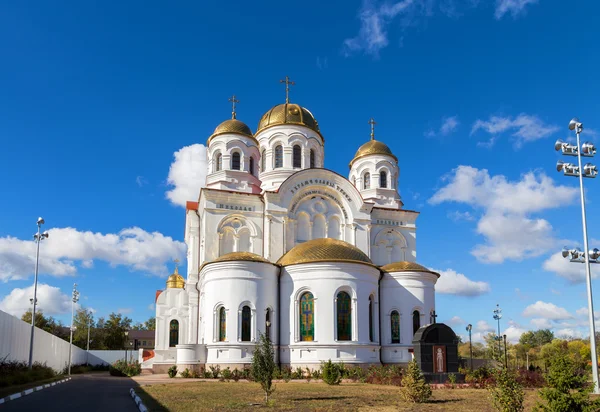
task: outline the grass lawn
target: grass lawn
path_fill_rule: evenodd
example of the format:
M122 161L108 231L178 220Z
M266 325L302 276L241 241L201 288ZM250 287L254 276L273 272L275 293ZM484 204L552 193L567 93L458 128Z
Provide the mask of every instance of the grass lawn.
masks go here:
M0 388L0 398L1 398L29 389L34 388L38 386L60 380L65 378L65 376L61 375L51 378L37 381L19 385L13 385Z
M241 410L248 409L267 409L280 411L418 411L484 412L492 410L487 391L479 389L443 389L433 390L433 395L430 401L424 404L411 404L400 401L397 387L356 383L344 383L338 386L329 386L323 383L305 383L293 382L276 384L276 390L271 399L275 402L269 407L264 406L264 396L258 384L245 382L226 382L209 381L197 382L144 385L137 391L150 411L219 411L233 409ZM526 410L531 410L537 399L537 390L526 390Z

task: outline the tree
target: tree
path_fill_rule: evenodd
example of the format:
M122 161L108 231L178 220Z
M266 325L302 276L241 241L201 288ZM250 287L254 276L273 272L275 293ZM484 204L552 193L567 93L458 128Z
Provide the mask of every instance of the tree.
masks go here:
M42 310L37 310L35 317L35 326L50 333L51 333L55 330L57 325L55 320L52 316L45 317ZM32 315L32 311L33 310L29 309L22 315L21 320L31 325Z
M495 384L489 388L494 408L498 411L503 412L519 412L524 410L524 391L522 386L518 382L514 372L506 368L503 368L495 373Z
M430 385L426 382L422 372L415 360L412 360L408 365L407 373L402 377L400 392L402 399L408 402L419 403L425 402L431 397L432 393Z
M134 330L142 330L151 331L155 330L156 321L154 316L145 321L144 323L138 322L131 328Z
M107 349L115 350L124 348L126 342L125 331L131 330L131 319L120 314L111 313L107 321L103 321L104 343Z
M480 359L485 358L485 354L486 350L483 344L479 342L472 342L473 356L474 359ZM466 359L470 359L470 346L468 342L466 343L460 343L458 346L458 352L461 357Z
M83 349L87 349L88 329L89 325L91 324L91 328L95 328L95 325L92 312L84 308L79 308L75 313L73 324L76 328L73 334L73 343L77 346ZM92 330L90 330L90 339L94 340L95 336L92 337Z
M275 388L272 385L273 374L275 370L274 351L271 341L267 336L259 332L259 341L255 347L252 363L252 374L255 381L259 382L265 394L265 402L268 402L269 396L273 393Z
M535 331L528 331L522 334L519 340L519 344L528 345L531 347L540 347L554 340L554 333L548 329L542 329Z

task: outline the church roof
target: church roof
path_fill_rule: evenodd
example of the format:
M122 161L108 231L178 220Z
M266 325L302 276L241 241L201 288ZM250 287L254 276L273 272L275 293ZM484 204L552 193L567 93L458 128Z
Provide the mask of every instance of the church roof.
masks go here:
M221 256L209 263L219 262L238 261L247 261L267 263L271 263L270 261L260 255L249 252L232 252Z
M219 135L226 134L236 134L245 136L250 138L255 141L258 146L258 143L254 137L250 128L244 123L234 118L233 119L229 119L223 122L216 127L213 133L209 138L206 145L210 145L213 138Z
M434 272L423 266L414 262L403 261L399 261L382 266L381 270L385 272L420 272L431 273L435 275L439 278L441 274Z
M379 154L380 155L386 155L391 157L397 161L397 157L393 154L390 148L384 143L380 141L372 139L361 146L356 153L349 165L351 167L354 162L359 159L366 156Z
M168 277L166 284L167 288L176 288L183 289L185 285L185 279L178 273L178 269L179 268L175 267L174 273Z
M366 264L373 265L371 259L362 251L358 248L346 242L340 240L328 238L320 238L301 243L293 248L280 258L277 263L283 266L287 266L296 264L322 262L345 262Z
M323 138L319 129L318 123L312 114L308 109L304 108L299 105L290 103L283 103L275 106L264 114L259 122L256 134L270 127L285 124L299 125L307 127L319 134Z

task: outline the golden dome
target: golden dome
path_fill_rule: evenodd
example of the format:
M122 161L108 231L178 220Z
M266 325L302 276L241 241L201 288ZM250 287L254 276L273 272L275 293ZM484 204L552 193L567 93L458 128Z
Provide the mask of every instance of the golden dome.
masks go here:
M237 134L252 138L257 144L259 143L255 140L251 130L246 124L234 118L225 121L218 125L215 129L213 133L209 138L206 145L210 145L211 140L216 136L227 133Z
M328 238L321 238L308 241L298 245L293 248L280 258L277 263L283 266L305 263L322 262L340 262L363 263L373 265L369 257L362 251L358 248L344 241Z
M183 277L178 273L178 267L176 266L173 274L168 277L166 284L167 288L178 288L183 289L185 285L185 281Z
M240 261L249 261L256 262L271 263L270 261L260 255L249 252L232 252L221 256L209 263L217 262Z
M435 275L439 278L440 277L439 273L434 272L423 266L414 262L403 261L399 261L382 266L381 269L382 271L390 273L391 272L420 272L431 273Z
M321 136L318 123L310 111L296 104L286 103L275 106L263 115L259 123L256 134L267 128L278 125L286 124L301 125L307 127L316 132Z
M378 154L390 156L397 161L397 158L386 144L380 141L372 139L363 145L359 148L349 166L352 167L352 164L357 160L365 156Z

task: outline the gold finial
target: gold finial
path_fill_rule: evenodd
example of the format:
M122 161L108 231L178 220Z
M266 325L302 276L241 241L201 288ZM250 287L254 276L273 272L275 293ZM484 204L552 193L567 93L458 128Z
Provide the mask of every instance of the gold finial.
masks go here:
M237 97L234 95L227 100L232 103L232 119L236 119L236 103L237 103L241 102L235 98Z
M174 274L178 274L178 266L180 262L179 259L174 259L173 261L175 265L175 267Z
M373 118L370 118L369 123L371 126L371 136L370 134L371 140L374 140L374 130L376 122L375 122Z
M280 83L285 83L286 85L286 104L290 103L289 102L289 86L291 85L295 85L295 82L290 80L288 76L287 77L286 75L285 80L280 80Z

